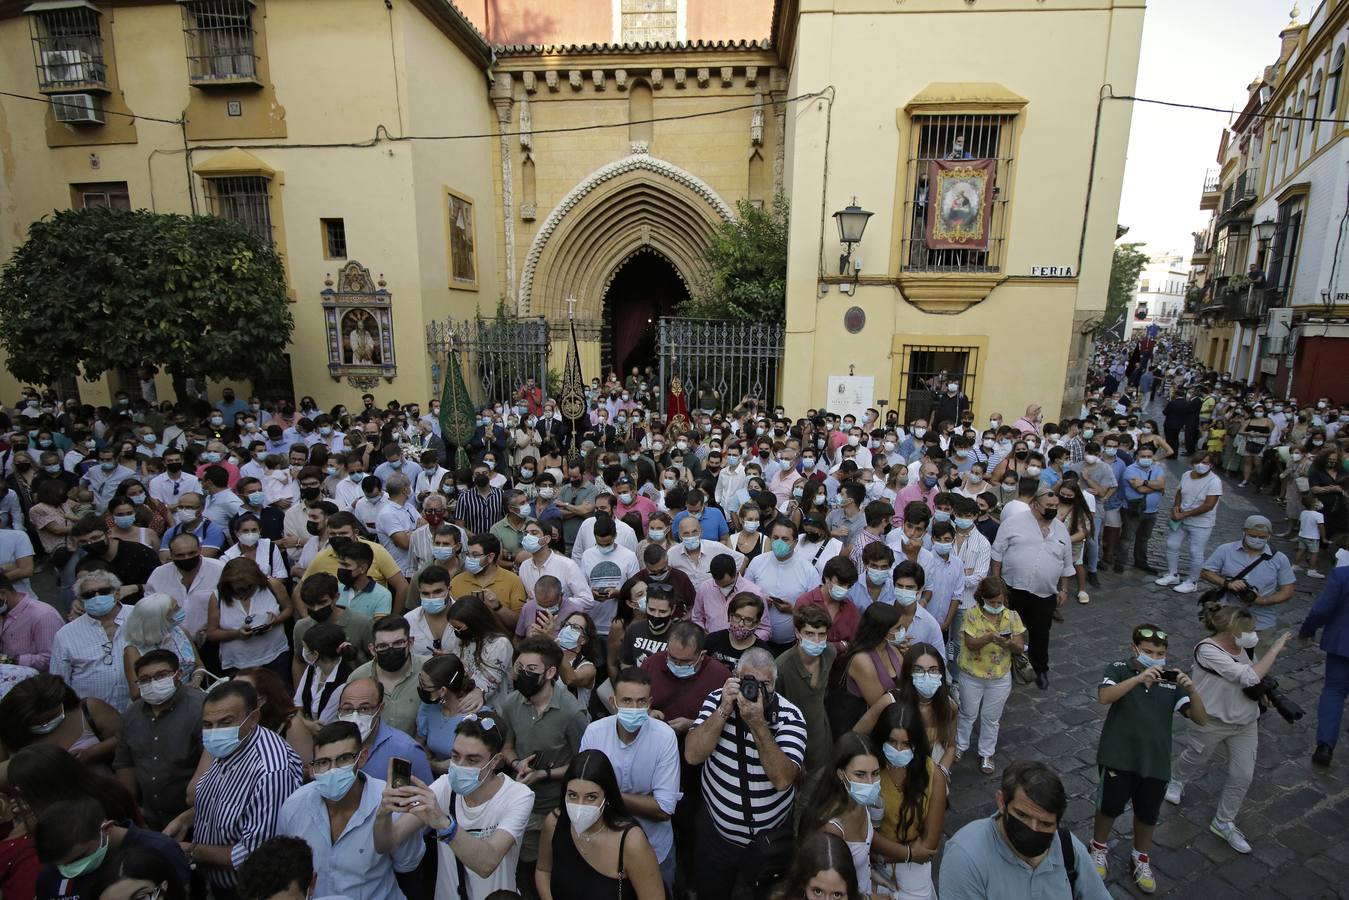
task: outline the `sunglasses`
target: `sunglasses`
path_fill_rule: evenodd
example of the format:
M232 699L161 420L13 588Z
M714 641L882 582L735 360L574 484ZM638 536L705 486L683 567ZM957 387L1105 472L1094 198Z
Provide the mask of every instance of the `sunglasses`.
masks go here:
M1166 632L1149 628L1143 628L1135 631L1139 638L1146 639L1153 639L1162 642L1167 642L1168 636Z

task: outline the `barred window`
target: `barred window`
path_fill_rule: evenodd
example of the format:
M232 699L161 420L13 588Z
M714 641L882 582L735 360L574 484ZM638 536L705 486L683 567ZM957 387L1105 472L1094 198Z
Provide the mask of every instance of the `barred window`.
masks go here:
M902 223L902 268L910 272L955 272L984 273L1001 271L1004 257L1005 227L1013 164L1011 155L1015 135L1016 115L917 115L912 118L907 159L907 183L910 187ZM927 230L929 215L929 172L932 161L957 159L994 161L990 219L986 224L987 241L985 249L932 249L928 247Z
M324 246L324 254L326 259L346 259L348 255L344 219L340 218L323 218L321 222Z
M901 421L906 425L920 418L926 419L931 427L938 425L933 419L947 383L958 384L958 392L971 399L975 398L979 365L979 346L906 345L902 348L898 403Z
M620 11L620 40L625 43L660 42L672 42L678 40L678 9L680 0L621 0Z
M128 187L124 181L115 183L96 183L72 185L74 205L76 209L85 209L107 207L122 210L131 210Z
M212 214L242 225L252 231L270 245L274 244L269 199L270 180L262 176L229 176L205 178L207 199Z
M91 6L71 6L37 12L29 17L40 88L44 90L69 90L92 87L98 88L107 86L100 27L100 13Z
M254 34L251 22L252 0L191 0L184 4L184 24L190 80L195 83L225 80L255 79L257 75L257 62L254 50Z

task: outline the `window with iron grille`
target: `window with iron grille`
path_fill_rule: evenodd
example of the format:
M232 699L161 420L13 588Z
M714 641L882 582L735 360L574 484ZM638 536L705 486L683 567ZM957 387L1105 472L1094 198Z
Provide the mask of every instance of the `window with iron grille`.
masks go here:
M131 210L128 187L124 181L116 183L96 183L71 185L75 209L85 209L107 207L122 210Z
M917 345L904 345L901 357L902 365L899 382L898 406L902 423L906 425L920 418L928 420L929 427L937 425L931 419L944 392L946 384L954 382L959 386L959 392L974 400L977 381L979 358L979 348L975 346Z
M1016 115L916 115L911 121L907 159L907 183L910 187L902 223L902 268L910 272L956 272L985 273L1002 271L1006 215L1011 183ZM954 159L995 160L990 220L987 226L988 242L984 250L931 249L927 246L926 229L929 213L929 166L932 161Z
M107 87L100 26L100 13L91 4L38 11L29 18L40 89L55 91Z
M191 0L183 4L184 25L190 80L195 83L257 78L257 60L254 50L254 34L251 22L252 0Z
M620 40L625 43L658 42L672 42L678 40L678 9L680 0L620 0Z
M344 219L338 218L323 218L321 222L324 245L325 259L347 259L347 245L345 232Z
M205 178L206 191L209 207L212 214L242 225L252 231L270 245L274 243L269 201L269 179L261 176L229 176Z

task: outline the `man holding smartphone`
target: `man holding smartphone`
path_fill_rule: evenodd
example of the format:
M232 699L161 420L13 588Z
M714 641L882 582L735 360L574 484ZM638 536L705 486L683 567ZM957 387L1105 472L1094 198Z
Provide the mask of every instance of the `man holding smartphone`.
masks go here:
M1167 666L1168 633L1146 622L1133 629L1131 658L1110 663L1098 688L1098 702L1109 707L1098 749L1099 788L1090 853L1099 875L1105 878L1108 862L1108 840L1114 821L1131 802L1133 806L1134 832L1132 867L1134 881L1142 892L1155 893L1156 881L1150 868L1149 853L1171 769L1172 732L1175 713L1183 714L1202 727L1208 719L1202 700L1191 678L1179 669Z

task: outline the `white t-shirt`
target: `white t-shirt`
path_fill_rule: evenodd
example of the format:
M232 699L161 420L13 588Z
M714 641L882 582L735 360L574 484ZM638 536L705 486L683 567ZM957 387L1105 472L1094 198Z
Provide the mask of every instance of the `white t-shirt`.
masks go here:
M1200 478L1194 478L1192 472L1188 472L1179 479L1179 489L1181 497L1181 511L1187 511L1200 507L1209 496L1221 496L1223 492L1221 480L1216 473L1211 471ZM1208 512L1184 520L1185 524L1196 527L1212 527L1216 524L1217 504Z
M467 893L469 900L483 900L496 890L516 891L516 869L522 840L534 803L534 792L527 786L498 774L503 785L490 800L478 807L469 806L462 796L455 798L455 810L448 810L451 790L448 776L441 776L430 786L441 806L458 824L460 828L479 838L487 838L499 829L507 831L515 841L489 878L482 878L465 866L468 878ZM459 900L458 883L458 869L453 851L444 843L436 842L438 869L434 900Z
M1324 513L1310 509L1303 509L1299 517L1299 532L1298 537L1305 540L1320 540L1320 527L1324 522Z

